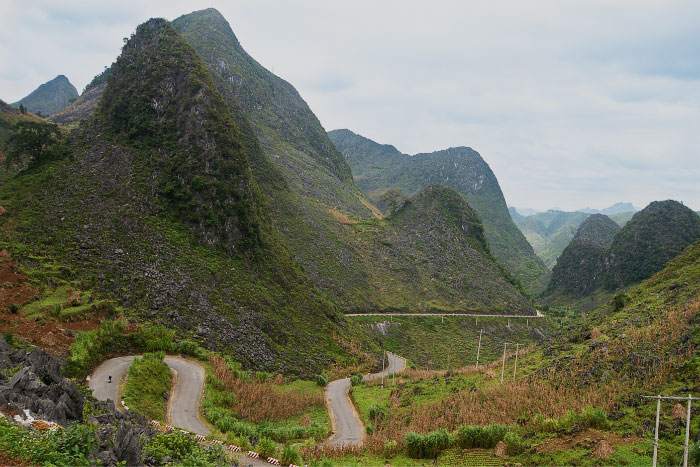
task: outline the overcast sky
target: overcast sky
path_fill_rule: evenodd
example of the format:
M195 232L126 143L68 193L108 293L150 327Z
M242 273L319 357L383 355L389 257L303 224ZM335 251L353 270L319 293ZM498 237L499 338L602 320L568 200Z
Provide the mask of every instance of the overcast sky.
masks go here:
M700 2L695 0L475 1L265 1L154 1L2 0L0 7L0 99L14 102L57 75L65 74L79 91L118 56L122 42L139 24L151 17L172 18L213 5L227 18L243 46L260 63L295 86L327 130L345 127L381 143L391 143L404 153L430 152L452 146L470 146L479 152L495 172L509 205L545 209L555 206L570 210L586 207L603 208L619 201L629 201L641 208L653 200L672 198L700 210Z

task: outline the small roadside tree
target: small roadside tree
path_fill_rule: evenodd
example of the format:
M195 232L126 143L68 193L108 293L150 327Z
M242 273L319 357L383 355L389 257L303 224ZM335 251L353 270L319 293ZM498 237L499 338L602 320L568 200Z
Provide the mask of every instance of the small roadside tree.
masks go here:
M63 139L57 124L29 121L21 121L14 125L14 132L8 140L8 149L7 157L8 161L21 161L23 157L28 157L31 164L37 165L46 160L60 155L62 150L61 144Z

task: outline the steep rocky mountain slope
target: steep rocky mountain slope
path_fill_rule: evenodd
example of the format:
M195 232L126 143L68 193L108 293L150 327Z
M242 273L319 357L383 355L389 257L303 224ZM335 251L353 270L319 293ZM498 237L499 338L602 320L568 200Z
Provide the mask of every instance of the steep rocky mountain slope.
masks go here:
M667 262L682 252L684 248L700 238L700 217L682 204L675 201L654 202L638 213L621 229L615 234L610 243L606 244L616 227L612 220L595 217L596 223L584 222L579 230L581 234L581 241L573 241L557 261L547 292L551 295L566 295L581 296L591 294L597 289L613 290L640 282L662 269Z
M450 253L437 246L425 249L421 253L410 243L397 242L391 249L395 257L412 263L395 263L389 258L389 268L381 259L386 248L372 231L382 232L390 222L380 222L381 213L365 199L354 183L346 160L329 138L315 116L293 87L261 66L245 52L225 19L213 8L182 16L173 22L204 60L219 90L234 113L241 112L249 123L241 123L244 135L260 141L260 146L252 145L247 151L253 175L268 202L272 224L311 279L343 309L355 311L385 309L423 310L432 299L422 296L425 290L434 290L431 269ZM451 295L435 301L440 306L457 307L462 299L472 308L482 308L496 302L491 299L477 307L471 289L479 286L471 283L474 271L466 269L461 275L465 286L462 292L448 286ZM401 230L400 237L412 235L411 228L420 229L420 225L406 225ZM499 301L524 303L523 298ZM411 268L418 270L414 276L404 272ZM511 296L515 289L509 288L503 294ZM465 256L461 268L470 267ZM371 224L367 231L360 228ZM397 251L399 245L407 251Z
M234 353L238 359L256 368L307 374L350 356L336 339L353 339L360 345L370 345L308 280L271 228L263 196L252 178L246 150L257 143L247 139L196 52L169 22L155 19L141 25L125 45L109 77L96 113L71 134L68 158L49 161L22 172L0 189L0 203L7 211L0 219L1 244L37 282L49 282L55 273L78 282L81 288L115 299L131 317L164 324L202 341L208 347Z
M615 235L621 229L613 220L603 214L592 214L578 228L575 236L562 253L553 269L552 277L547 291L564 290L575 297L579 297L591 293L601 285L603 271L604 267L602 263Z
M525 238L512 221L497 179L487 164L475 150L462 147L411 156L400 153L393 145L382 145L347 130L336 130L329 132L330 138L339 148L352 168L356 184L373 202L378 203L388 189L397 190L407 196L411 196L428 185L438 183L451 187L462 194L479 215L484 225L486 235L495 258L531 292L541 290L546 279L546 269Z
M86 119L94 113L97 108L100 98L104 90L105 85L104 83L88 89L87 89L74 101L62 110L51 116L50 120L54 122L66 125L74 124Z
M62 110L69 105L72 100L78 98L78 92L65 75L58 75L57 77L41 85L31 93L22 99L12 104L18 108L21 104L29 111L39 115L48 116L56 113Z
M431 185L406 201L389 218L354 221L349 219L344 227L357 255L366 266L367 274L356 287L356 293L365 295L375 309L401 311L433 311L518 314L534 314L533 310L508 273L493 259L478 215L455 190L439 185Z

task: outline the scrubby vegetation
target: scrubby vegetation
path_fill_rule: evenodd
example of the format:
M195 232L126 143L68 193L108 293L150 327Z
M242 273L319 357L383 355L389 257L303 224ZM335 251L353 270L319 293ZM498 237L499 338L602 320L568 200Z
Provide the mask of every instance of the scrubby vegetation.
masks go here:
M134 359L129 368L124 392L126 405L132 410L142 414L149 420L166 421L166 405L171 386L171 373L169 367L163 360L164 356L163 352L146 353L140 358Z

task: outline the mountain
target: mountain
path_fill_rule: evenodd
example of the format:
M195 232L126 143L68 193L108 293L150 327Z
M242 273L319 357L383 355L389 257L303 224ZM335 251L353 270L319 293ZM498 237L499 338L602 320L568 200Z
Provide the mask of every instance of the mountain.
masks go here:
M602 210L587 208L579 210L581 212L592 214L598 213L610 216L611 215L626 212L635 212L637 211L631 203L627 202L618 202L609 207Z
M608 218L609 217L615 221L620 227L624 227L627 222L632 219L636 211L634 212L622 212L608 215Z
M67 148L70 157L44 162L20 173L0 189L0 203L4 208L0 245L19 261L18 267L29 270L44 294L56 293L58 286L116 301L122 314L133 321L159 323L178 330L180 337L196 338L210 348L232 353L251 367L289 373L313 374L331 363L348 361L352 356L341 343L351 340L369 349L374 348L311 283L280 240L270 221L265 201L251 172L247 151L258 146L238 123L246 119L229 108L200 57L169 21L154 18L138 27L112 68L95 114L71 133Z
M491 306L504 307L503 302L514 303L513 311L527 309L525 298L500 270L472 260L474 255L459 247L465 254L464 258L454 257L448 249L457 234L453 231L455 224L434 218L434 227L446 235L445 241L429 246L415 235L426 226L418 221L398 224L396 219L382 219L382 213L366 200L355 184L345 158L331 141L315 115L291 85L267 70L246 53L225 19L214 8L183 15L173 22L203 60L232 112L245 117L240 127L247 138L261 143L247 150L253 177L259 185L269 208L272 226L314 283L345 311L390 310L423 311L427 309L485 309ZM493 290L484 293L473 268L477 264L492 271ZM443 287L434 280L439 264L453 272L454 282ZM404 197L399 194L392 200L386 199L387 206L393 206L397 216ZM496 292L495 284L505 283L502 292ZM493 260L481 254L486 262ZM444 262L448 256L453 263Z
M570 212L550 210L546 212L540 213L525 217L514 218L515 223L531 245L536 253L549 268L553 267L560 255L573 238L581 224L590 214L579 212Z
M610 289L616 288L638 282L649 277L654 273L662 269L667 262L681 253L683 249L700 238L700 217L687 207L675 201L669 200L653 202L643 210L637 213L615 237L606 259L608 263L606 285Z
M575 236L562 253L554 266L547 292L562 290L577 298L591 293L599 287L603 278L603 267L602 263L615 235L621 229L613 220L603 214L593 214L584 220L578 228Z
M328 133L331 139L341 151L350 165L357 185L368 198L376 203L388 189L394 189L409 197L433 183L439 183L450 187L461 193L478 214L484 225L486 235L492 252L497 261L501 264L531 292L542 289L546 274L546 269L522 234L513 222L497 180L490 168L477 152L467 147L452 148L427 154L408 155L400 153L393 145L382 145L347 130L335 130Z
M12 104L17 107L22 105L29 111L38 115L48 116L60 111L70 104L70 102L78 97L78 92L65 75L58 75L56 78L41 85L31 93L22 99Z
M615 233L617 226L612 220L600 215L592 215L580 227L576 237L557 260L547 291L548 295L570 295L576 297L588 295L599 289L614 290L640 282L662 269L667 262L682 252L684 248L700 238L700 218L692 211L678 202L670 200L652 203L634 216L625 226Z
M372 219L361 221L346 220L345 228L358 256L366 266L367 276L361 280L357 293L365 294L377 310L414 311L430 312L434 311L518 314L532 314L533 310L508 273L498 265L491 254L479 216L456 190L439 185L431 185L403 202L392 215L384 219Z
M103 83L85 90L78 98L62 110L52 115L50 120L57 123L65 125L74 124L86 119L94 113L97 108L100 99L106 85Z

